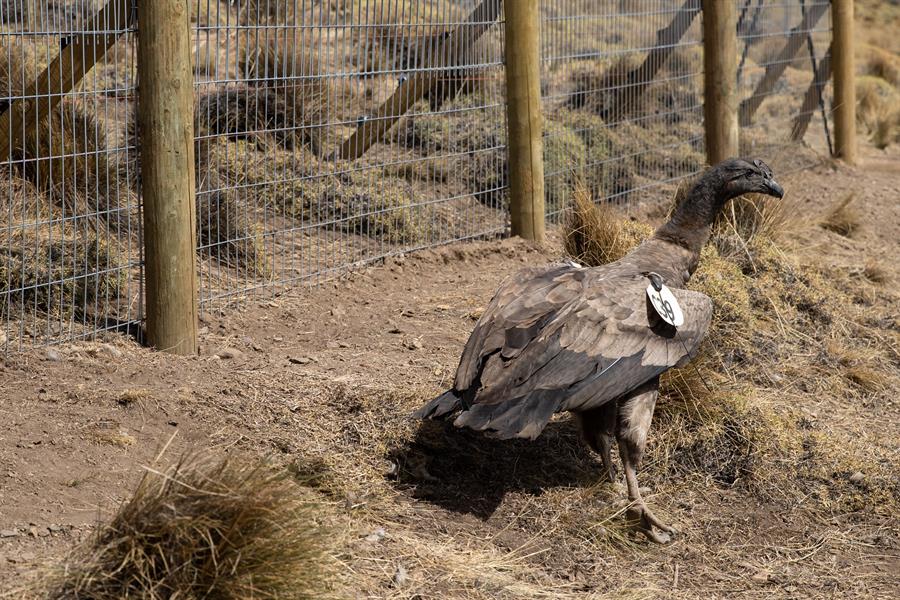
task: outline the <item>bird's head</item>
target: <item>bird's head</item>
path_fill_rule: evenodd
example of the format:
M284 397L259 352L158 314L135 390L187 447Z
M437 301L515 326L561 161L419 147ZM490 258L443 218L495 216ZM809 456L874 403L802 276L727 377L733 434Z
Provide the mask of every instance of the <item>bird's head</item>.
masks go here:
M709 169L697 179L686 196L674 210L670 221L659 230L658 235L669 239L684 240L690 238L692 242L679 242L694 248L700 248L707 238L710 226L714 223L720 211L729 200L748 193L758 193L779 198L784 197L784 190L775 180L771 169L762 160L750 158L733 158L724 161Z
M721 191L720 200L725 201L749 193L758 193L779 198L784 197L784 189L775 181L772 171L768 165L759 159L741 158L735 158L724 161L713 168L719 174L722 187Z

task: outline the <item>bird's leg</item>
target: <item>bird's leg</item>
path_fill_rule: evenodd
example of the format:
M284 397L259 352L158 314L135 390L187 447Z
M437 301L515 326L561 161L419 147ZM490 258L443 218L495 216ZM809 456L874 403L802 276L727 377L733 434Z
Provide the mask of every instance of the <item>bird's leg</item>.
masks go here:
M611 450L615 437L615 429L617 410L617 402L611 401L598 408L582 412L578 415L583 437L588 445L601 456L604 469L611 483L616 481L616 469L611 459Z
M640 465L658 394L658 378L653 381L637 389L628 396L619 401L616 434L620 455L623 463L628 494L631 506L628 510L628 518L634 525L636 530L641 532L650 540L657 543L667 543L675 530L659 521L650 511L642 499L635 471ZM663 533L654 532L654 527L660 529Z

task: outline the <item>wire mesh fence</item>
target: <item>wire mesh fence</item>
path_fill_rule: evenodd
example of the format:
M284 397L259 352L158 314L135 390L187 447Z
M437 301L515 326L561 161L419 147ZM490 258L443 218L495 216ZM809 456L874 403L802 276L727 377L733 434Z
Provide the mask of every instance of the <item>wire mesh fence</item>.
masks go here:
M829 124L831 110L826 100L829 93L831 25L829 0L738 0L738 33L741 56L738 71L739 95L741 99L739 114L742 153L759 155L785 173L811 166L832 153Z
M134 32L127 2L113 2L108 10L98 11L102 4L86 1L61 1L3 0L0 5L0 193L4 199L0 219L0 346L96 335L140 318L142 297L137 176L133 163L134 149L121 125L128 121L135 93L135 59L130 42Z
M502 0L191 0L200 296L204 306L264 289L324 279L393 254L461 240L502 235L508 231L504 30ZM7 200L0 229L0 304L4 346L84 337L141 323L143 302L140 227L140 175L134 117L137 106L134 0L0 0L0 145L11 149L0 157L0 172ZM596 197L628 207L670 198L679 181L703 169L703 54L701 0L542 0L541 47L547 217L559 221L577 178L585 181ZM779 165L807 166L827 152L828 2L823 0L734 0L738 7L742 149ZM35 87L46 75L52 84Z
M577 177L590 189L595 200L605 199L620 205L668 198L679 180L698 172L704 164L702 36L700 0L675 0L588 2L549 0L544 2L543 36L545 136L545 159L548 217L559 220Z
M201 1L196 8L198 174L202 300L244 293L252 286L317 279L391 253L502 232L505 226L505 106L502 99L503 80L499 0L446 2L352 1L325 3L302 0L219 3Z

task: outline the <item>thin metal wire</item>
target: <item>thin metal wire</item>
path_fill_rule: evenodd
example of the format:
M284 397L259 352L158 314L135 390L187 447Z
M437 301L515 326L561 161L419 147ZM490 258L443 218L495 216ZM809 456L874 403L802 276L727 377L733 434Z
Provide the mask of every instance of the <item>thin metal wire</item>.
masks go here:
M743 101L757 94L762 100L751 121L741 128L741 152L751 154L778 166L779 173L788 173L813 166L829 155L826 113L815 114L820 106L813 107L810 125L801 143L791 142L790 137L793 122L801 115L801 103L814 78L815 66L822 60L831 40L830 0L757 0L751 27L738 31L739 44L742 48L742 65L739 78L739 95ZM768 69L783 67L785 71L771 89L756 90ZM782 56L791 36L802 36L802 42L793 56ZM824 9L824 15L817 21L804 26L805 16ZM822 91L823 98L831 93L831 85L826 85ZM745 0L732 0L742 4Z
M469 22L482 0L190 0L195 97L199 293L204 309L294 284L320 282L393 255L457 241L504 235L508 231L504 29L499 0L490 21ZM136 100L135 30L121 23L98 28L92 19L106 0L0 0L0 111L19 101L47 101L47 97L25 97L24 88L58 55L61 42L86 33L120 35L120 39L75 89L62 91L60 107L33 123L19 124L25 140L0 166L7 204L0 216L0 318L4 348L97 335L141 322L143 301L137 148L133 125ZM699 0L543 0L541 53L547 212L551 222L559 219L579 178L587 183L597 199L631 207L670 198L680 181L700 171L705 163L702 115L702 32ZM741 100L750 97L766 70L782 62L787 68L742 133L743 150L794 169L814 163L825 144L815 115L800 152L786 137L812 75L809 47L821 54L831 41L828 16L803 31L813 43L794 57L779 60L778 53L801 18L801 0L733 0L740 10ZM356 132L380 123L391 125L370 148ZM414 96L416 78L427 78L426 94ZM826 0L805 0L808 12Z
M563 0L545 0L542 26L543 42L545 135L544 140L548 218L557 221L565 210L577 179L586 183L596 201L606 201L628 207L669 198L680 180L698 172L704 165L702 111L702 31L698 3L668 0L579 3ZM666 30L673 22L686 17L689 24L681 36Z
M5 188L6 207L0 213L0 351L65 339L96 338L104 332L120 330L139 322L142 316L142 265L139 234L138 183L133 163L135 143L126 131L135 94L134 28L115 12L112 22L99 23L96 16L105 3L83 0L56 1L8 0L0 4L0 111L15 115L28 104L40 106L33 121L10 120L12 127L2 133L12 150L0 163L0 180ZM37 96L26 91L64 48L78 54L96 51L91 42L111 34L120 40L101 58L87 53L88 61L96 64L73 89ZM63 63L49 75L63 79L70 75ZM50 98L60 101L51 111L46 108Z

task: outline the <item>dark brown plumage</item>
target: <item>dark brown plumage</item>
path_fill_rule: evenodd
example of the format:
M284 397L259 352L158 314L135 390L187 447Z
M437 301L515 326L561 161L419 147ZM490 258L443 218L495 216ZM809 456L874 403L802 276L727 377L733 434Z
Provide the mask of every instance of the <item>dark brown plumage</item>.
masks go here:
M758 160L732 159L706 171L669 220L642 244L620 260L599 267L585 268L567 262L523 269L504 282L477 323L463 351L453 388L425 405L415 415L421 418L439 418L458 413L453 424L489 432L501 438L537 438L555 412L569 410L579 416L585 440L600 454L611 479L615 473L609 457L613 438L619 443L635 525L653 541L666 541L669 536L655 532L653 527L672 532L651 514L640 497L635 470L641 459L658 392L659 376L671 367L684 365L696 352L708 328L712 313L712 301L703 294L681 289L697 267L701 249L709 238L710 226L727 200L745 193L756 192L780 197L784 194L767 165ZM646 295L649 273L657 273L671 289L684 313L685 323L676 329L659 318Z

